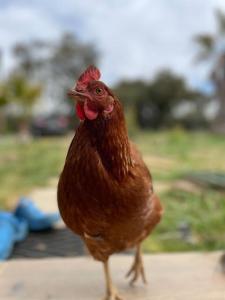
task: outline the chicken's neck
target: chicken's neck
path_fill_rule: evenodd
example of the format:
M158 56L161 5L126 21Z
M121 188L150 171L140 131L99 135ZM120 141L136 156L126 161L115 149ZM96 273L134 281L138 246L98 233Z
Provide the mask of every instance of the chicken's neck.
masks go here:
M116 101L115 107L111 118L107 119L103 117L99 118L95 121L90 121L85 124L90 132L90 136L93 144L97 150L103 164L105 168L114 178L118 180L122 180L129 172L132 165L132 162L130 150L130 146L125 121L124 115L122 107L120 103Z

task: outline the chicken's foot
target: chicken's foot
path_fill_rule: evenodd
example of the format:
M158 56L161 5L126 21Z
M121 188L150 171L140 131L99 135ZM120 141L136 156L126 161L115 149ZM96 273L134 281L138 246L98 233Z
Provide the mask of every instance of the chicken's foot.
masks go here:
M144 284L147 284L146 276L145 275L143 263L141 250L141 246L140 243L137 247L137 248L134 261L131 267L131 268L126 275L126 277L128 277L132 275L133 273L133 277L130 282L130 285L133 285L138 279L141 275L142 280Z
M108 262L107 260L105 263L104 261L104 269L106 281L106 295L104 299L105 300L124 300L118 293L112 282L112 280L110 274Z

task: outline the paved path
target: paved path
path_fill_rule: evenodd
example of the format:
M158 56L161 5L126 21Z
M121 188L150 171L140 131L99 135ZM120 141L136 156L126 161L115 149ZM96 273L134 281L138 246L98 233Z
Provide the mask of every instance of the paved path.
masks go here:
M218 263L221 252L207 254L195 253L146 255L144 259L147 275L149 279L149 285L146 287L141 284L134 288L129 287L124 275L131 265L132 259L130 255L122 256L124 255L113 256L111 260L113 278L117 286L125 300L225 300L225 276L220 272ZM28 259L13 259L0 265L0 300L47 300L51 299L58 300L101 300L104 293L104 281L103 272L101 264L88 257L64 258L52 258L42 255L43 259L33 259L34 255ZM34 190L30 196L36 203L38 207L47 212L54 212L57 210L56 195L56 182L53 181L52 186L40 189ZM32 252L36 251L43 245L43 241L36 243L39 248ZM60 230L66 230L63 223L60 223ZM68 254L72 250L68 247ZM61 238L61 244L65 244Z
M83 243L79 237L74 235L70 230L66 228L64 223L61 221L55 225L55 230L44 232L37 233L37 232L29 234L25 241L18 243L15 247L12 255L12 259L19 259L24 258L29 259L36 258L59 257L69 257L80 256L86 254L86 251L83 246ZM57 194L57 185L58 179L52 179L47 187L37 188L32 191L28 196L35 204L39 208L43 211L47 213L54 213L58 211L56 192Z
M52 179L49 186L45 187L37 188L32 191L29 196L36 204L40 209L46 212L55 212L58 210L57 203L57 195L56 197L57 191L57 179Z
M169 254L147 255L144 258L145 265L149 283L147 287L143 286L140 282L136 287L129 287L124 276L132 261L132 256L115 256L111 257L112 274L115 282L125 300L225 300L225 276L218 270L218 260L221 253L201 254L189 254ZM58 300L101 300L104 292L104 284L103 273L101 264L87 257L80 258L47 259L37 260L12 260L7 263L0 265L0 299L5 300L47 300L51 299Z

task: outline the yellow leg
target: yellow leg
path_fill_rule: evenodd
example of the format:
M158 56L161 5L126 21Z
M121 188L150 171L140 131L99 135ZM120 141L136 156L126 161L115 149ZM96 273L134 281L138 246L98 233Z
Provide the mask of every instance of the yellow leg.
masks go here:
M144 284L147 284L146 276L145 275L143 263L141 250L141 246L140 243L137 247L137 248L134 261L131 267L131 268L126 275L126 277L128 277L133 274L133 278L131 279L130 284L133 285L138 279L141 275L142 280Z
M112 280L110 274L108 262L107 260L105 263L104 261L104 269L106 281L106 295L104 299L105 300L122 300L124 299L119 296L117 291L113 285Z

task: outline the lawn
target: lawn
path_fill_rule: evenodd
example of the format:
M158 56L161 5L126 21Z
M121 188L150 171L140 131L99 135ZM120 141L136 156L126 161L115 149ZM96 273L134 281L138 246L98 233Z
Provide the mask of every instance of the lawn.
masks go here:
M162 221L152 235L146 241L144 245L146 251L156 252L161 251L213 250L220 249L225 249L225 193L220 191L213 190L203 187L197 187L190 185L186 188L181 188L181 184L178 184L185 174L202 170L208 172L225 172L225 138L223 137L201 132L192 133L188 133L181 130L175 130L168 132L152 133L150 134L146 133L136 136L135 140L138 144L151 171L162 202L164 207L165 212ZM182 226L188 229L188 236L182 237Z
M185 189L179 183L186 173L202 170L207 171L225 171L224 155L225 151L225 138L202 132L190 133L177 129L177 130L157 132L135 132L132 136L133 140L138 144L153 175L156 191L161 197L165 212L161 223L144 245L145 250L153 252L160 251L210 250L225 249L225 194L222 192L190 185ZM20 195L28 194L34 187L48 185L50 179L58 176L63 165L66 153L71 137L59 138L48 138L33 140L26 144L21 143L14 137L6 137L0 141L0 180L1 184L0 195L0 207L10 208Z
M68 138L46 138L33 140L27 143L21 143L16 137L8 137L0 140L0 180L1 184L0 195L0 208L10 208L15 202L19 196L27 194L31 189L35 187L48 185L50 179L59 175L66 153L66 149L69 142Z

